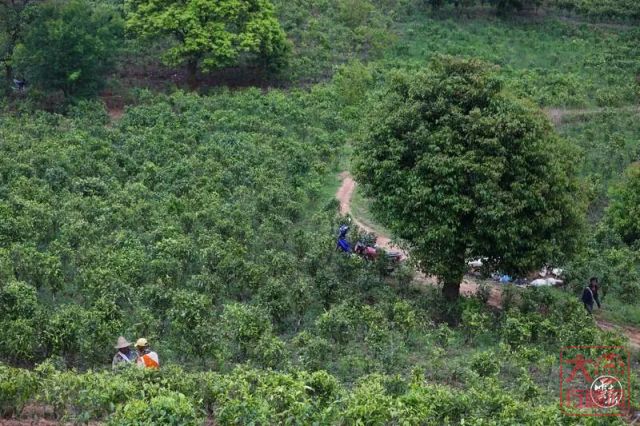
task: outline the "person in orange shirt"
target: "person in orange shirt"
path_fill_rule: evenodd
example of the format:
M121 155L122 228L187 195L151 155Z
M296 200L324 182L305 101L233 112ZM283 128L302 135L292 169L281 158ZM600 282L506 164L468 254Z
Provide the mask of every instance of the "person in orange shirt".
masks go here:
M145 338L140 338L136 341L135 346L138 353L138 357L136 361L137 366L143 368L159 368L160 366L159 360L158 356L156 352L150 350L149 344Z

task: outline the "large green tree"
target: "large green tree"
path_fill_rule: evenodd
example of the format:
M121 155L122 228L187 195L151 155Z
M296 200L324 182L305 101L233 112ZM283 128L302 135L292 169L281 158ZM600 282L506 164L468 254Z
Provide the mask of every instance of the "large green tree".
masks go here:
M274 7L269 0L126 0L127 17L127 26L131 31L144 37L171 36L176 43L166 51L164 58L166 63L173 66L187 64L190 83L194 86L197 70L206 72L237 64L242 54L250 54L268 63L276 63L285 56L288 46L285 35L275 15Z
M395 73L370 114L367 128L357 148L356 174L367 195L373 198L373 207L382 223L410 244L411 254L425 272L437 276L444 285L443 292L448 299L456 299L469 257L487 257L486 267L516 274L524 273L547 262L558 262L577 245L584 207L572 160L576 156L570 146L555 133L551 125L541 112L503 92L499 80L487 65L478 61L446 57L436 60L424 71L412 74Z
M0 0L0 61L4 69L4 74L6 87L8 88L12 81L13 77L13 70L12 59L15 48L21 39L27 17L27 9L31 4L35 4L38 0Z
M17 46L14 57L15 64L27 78L31 85L45 91L62 91L65 96L88 95L95 94L104 84L105 76L113 65L113 59L118 47L122 41L124 25L119 15L114 8L106 4L92 3L86 0L73 0L69 1L55 0L38 5L23 36L23 42Z

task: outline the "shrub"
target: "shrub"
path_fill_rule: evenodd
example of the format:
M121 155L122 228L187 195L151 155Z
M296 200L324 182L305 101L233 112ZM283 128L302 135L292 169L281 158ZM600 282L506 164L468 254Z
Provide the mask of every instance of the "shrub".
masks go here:
M384 383L384 376L376 375L371 375L360 380L358 384L349 396L344 414L344 418L348 423L359 424L383 424L390 421L392 414L393 398L386 394Z
M26 370L12 368L0 364L0 417L20 416L23 408L27 402L34 398L37 388L37 379L34 374Z
M289 360L289 355L284 342L279 337L264 336L259 340L257 341L251 351L251 359L256 361L258 365L264 368L272 368L270 369L280 368L288 364Z
M272 327L268 316L263 310L258 307L244 304L226 304L221 319L221 325L226 340L238 358L242 359L252 352L254 345L264 337L270 336Z
M525 317L512 314L508 314L504 322L501 326L501 333L503 341L511 346L511 347L516 348L531 341L532 334L531 329L531 325Z
M471 360L471 368L482 377L492 376L496 376L500 371L500 363L499 358L494 351L485 351L474 354Z
M118 409L115 413L109 420L108 425L129 426L152 426L160 424L166 425L185 426L196 426L202 424L202 418L198 414L192 404L186 396L180 393L167 391L160 395L153 397L149 401L141 400L132 400Z
M86 96L95 94L105 85L105 75L113 65L113 59L119 45L123 40L123 21L117 12L104 3L96 4L84 0L44 2L35 9L34 20L30 24L23 39L23 43L18 46L15 53L16 64L33 86L46 92L62 91L65 96Z
M484 312L478 306L469 305L464 308L462 315L462 328L464 329L466 342L472 342L474 338L486 332L489 327L490 318L488 314Z
M612 226L627 244L632 245L640 239L640 212L639 208L640 204L640 165L634 164L625 171L623 182L612 191L612 200L607 212L607 217Z
M492 285L485 282L482 282L478 285L478 289L476 293L477 298L484 304L485 304L489 301L491 294Z
M332 309L320 316L316 322L316 325L322 337L332 340L343 345L355 337L360 321L358 311L348 304L344 303L334 307Z

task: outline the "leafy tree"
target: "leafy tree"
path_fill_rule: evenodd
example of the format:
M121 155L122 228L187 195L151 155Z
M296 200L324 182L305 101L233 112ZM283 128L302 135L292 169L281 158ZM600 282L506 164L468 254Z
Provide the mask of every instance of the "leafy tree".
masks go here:
M0 61L3 65L5 73L5 83L8 88L12 81L14 76L13 71L12 57L16 46L21 39L26 19L28 5L35 4L37 0L0 0Z
M104 85L106 73L112 68L114 55L123 38L123 22L113 8L102 4L92 4L86 0L58 1L45 2L36 8L29 26L15 52L15 62L33 86L46 91L60 90L67 96L84 96L94 94Z
M622 238L624 242L631 245L637 242L640 238L640 165L634 163L626 170L623 181L611 190L611 202L607 212L607 217L613 228Z
M436 275L444 284L443 293L450 300L458 298L460 282L466 270L466 260L472 257L487 257L487 266L514 274L522 274L547 262L551 262L571 253L577 245L583 206L572 160L573 152L570 146L558 137L542 114L501 91L500 81L483 62L445 57L435 61L425 70L412 75L400 73L393 75L386 91L380 98L370 115L369 124L357 149L356 174L367 195L374 198L373 207L382 223L410 243L412 255L426 273Z
M41 308L38 302L35 288L23 282L11 282L0 286L0 327L2 331L0 338L0 357L23 363L34 358L37 352L38 340L39 316Z
M241 54L253 54L269 65L277 65L287 52L288 46L284 33L275 15L274 7L269 0L189 0L185 1L167 0L127 0L126 5L128 14L127 27L132 31L144 37L171 36L177 43L167 50L164 57L165 62L171 66L186 64L189 75L190 85L195 86L197 69L206 72L238 64Z

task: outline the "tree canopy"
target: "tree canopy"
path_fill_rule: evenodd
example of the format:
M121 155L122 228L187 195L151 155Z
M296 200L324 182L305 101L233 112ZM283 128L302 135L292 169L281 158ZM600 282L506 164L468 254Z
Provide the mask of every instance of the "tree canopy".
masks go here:
M460 282L467 266L467 258L487 257L486 266L508 273L522 274L573 252L578 240L583 206L572 160L573 149L553 131L551 125L541 113L502 92L500 83L489 67L480 61L445 57L434 61L428 68L415 74L395 73L370 113L366 130L357 148L356 173L367 195L373 197L373 207L380 220L399 237L409 242L412 255L426 273L437 275L444 284L444 294L452 300L458 296Z
M33 4L37 3L37 0L0 0L0 62L4 68L5 83L8 87L13 77L13 72L12 57L16 46L21 39L27 13L25 13L28 7Z
M237 64L242 54L251 54L266 61L276 62L286 54L288 46L284 33L275 15L274 5L268 0L189 0L185 1L167 0L127 0L126 7L128 13L127 26L133 32L145 37L154 37L162 35L172 36L176 43L166 50L164 58L168 65L187 65L192 82L198 69L205 72Z
M32 23L24 33L22 43L17 46L14 59L15 63L32 86L49 91L61 90L66 96L94 94L103 86L106 74L112 66L115 53L123 38L123 21L112 7L104 4L94 5L85 0L44 2L33 9Z

